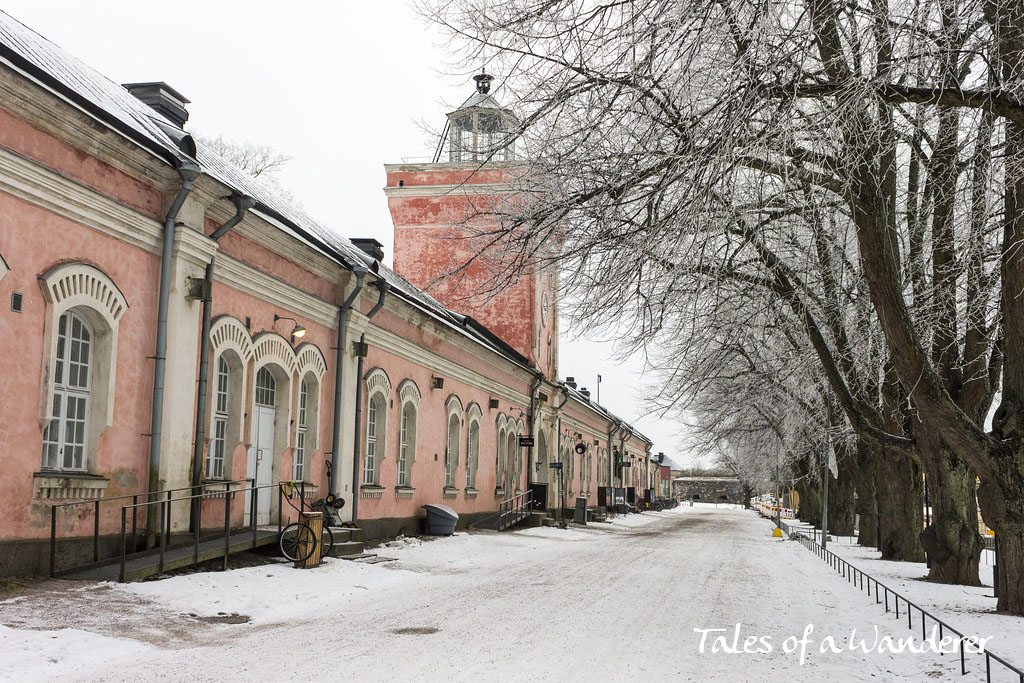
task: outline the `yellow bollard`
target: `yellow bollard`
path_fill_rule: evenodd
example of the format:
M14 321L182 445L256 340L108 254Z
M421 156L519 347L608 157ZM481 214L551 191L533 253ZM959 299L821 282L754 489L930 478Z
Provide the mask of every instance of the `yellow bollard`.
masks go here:
M782 538L783 534L782 530L778 527L776 527L772 533L772 536L778 538Z

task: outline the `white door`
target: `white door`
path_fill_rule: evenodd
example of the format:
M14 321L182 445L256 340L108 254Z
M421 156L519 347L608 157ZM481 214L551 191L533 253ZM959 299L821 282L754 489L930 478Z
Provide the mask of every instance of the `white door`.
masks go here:
M248 453L247 470L247 478L254 478L256 487L269 485L272 481L272 471L274 436L274 420L275 412L273 408L264 406L256 406L254 413L254 439ZM259 489L257 495L257 524L263 525L270 523L271 502L276 493L271 487ZM251 494L246 494L246 511L251 510Z

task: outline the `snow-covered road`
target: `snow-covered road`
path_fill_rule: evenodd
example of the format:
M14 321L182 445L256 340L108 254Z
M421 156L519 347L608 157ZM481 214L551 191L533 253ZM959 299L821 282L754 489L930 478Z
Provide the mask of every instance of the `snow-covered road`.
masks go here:
M565 530L546 528L509 533L464 533L448 539L399 541L376 551L399 561L371 566L335 560L316 570L295 570L286 565L269 565L127 585L62 583L0 604L0 629L0 676L18 680L438 680L808 680L886 680L896 675L931 681L954 672L953 656L849 652L851 631L871 644L875 633L903 638L909 635L796 542L770 538L771 524L749 511L684 506L672 511L627 516L613 523ZM742 624L739 645L749 636L764 638L750 649L772 649L767 653L710 652L715 632L707 635L702 655L700 629L726 629L730 646L736 624ZM786 638L803 638L810 624L805 646L784 653ZM248 623L222 623L217 613L249 617ZM825 636L832 636L840 653L820 652Z

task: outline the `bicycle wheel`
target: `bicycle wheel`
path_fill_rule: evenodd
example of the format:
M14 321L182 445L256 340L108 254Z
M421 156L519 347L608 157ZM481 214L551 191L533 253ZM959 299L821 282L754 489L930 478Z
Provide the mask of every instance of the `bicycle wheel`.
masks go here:
M334 540L333 533L330 527L325 525L323 528L323 532L320 540L321 544L321 558L329 557L334 544Z
M291 523L282 530L279 539L279 547L282 554L285 558L293 562L302 562L309 558L315 550L316 542L312 529L308 525L301 523Z

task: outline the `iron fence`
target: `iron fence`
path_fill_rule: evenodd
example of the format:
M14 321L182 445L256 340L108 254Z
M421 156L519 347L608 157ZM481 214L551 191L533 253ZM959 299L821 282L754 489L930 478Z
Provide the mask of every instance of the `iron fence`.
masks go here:
M940 644L946 634L953 634L958 640L961 676L968 674L965 642L976 643L977 639L967 636L889 587L861 570L809 537L800 529L794 529L792 525L783 521L781 527L787 535L795 535L799 542L826 562L845 579L871 596L873 586L876 604L884 604L886 613L895 610L895 618L901 621L900 605L903 605L908 628L914 631L914 610L919 615L922 639L926 639L928 619L937 628ZM996 662L1019 678L1019 683L1024 683L1024 671L1012 664L1002 657L982 648L980 653L985 659L986 681L992 682L992 661Z

